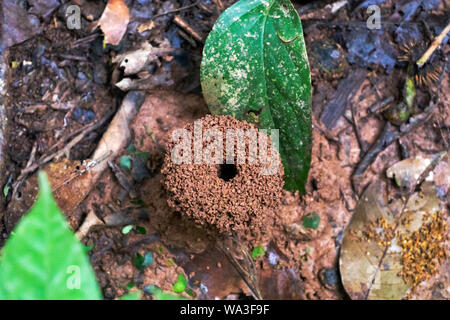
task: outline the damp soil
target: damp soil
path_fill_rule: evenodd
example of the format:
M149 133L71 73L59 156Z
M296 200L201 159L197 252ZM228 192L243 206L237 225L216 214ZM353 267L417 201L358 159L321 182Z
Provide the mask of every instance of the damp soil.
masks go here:
M65 213L72 228L77 231L91 211L103 222L117 216L117 222L91 228L81 241L91 247L89 255L105 299L116 299L134 287L143 289L149 284L170 292L180 273L187 275L189 290L182 295L197 299L240 299L254 296L255 286L265 299L348 299L341 284L338 265L339 251L344 231L354 211L360 195L371 181L385 178L385 169L404 158L415 155L429 155L447 149L450 136L449 80L447 71L441 81L440 100L426 123L383 150L355 183L352 174L369 147L376 141L386 122L380 113L369 111L379 102L390 97L398 102L407 66L395 58L400 54L399 42L425 41L429 32L436 34L444 24L449 5L443 0L429 10L411 9L416 1L384 2L382 7L388 20L387 27L378 33L370 33L363 26L365 8L361 1L349 1L349 5L332 14L328 1L293 1L301 16L311 65L313 90L313 139L312 160L305 196L283 190L276 201L281 203L263 232L244 230L245 237L215 233L179 211L186 208L171 204L162 169L171 132L207 115L208 110L201 95L199 67L203 42L192 38L186 30L173 22L174 13L155 19L153 30L138 34L137 27L153 15L189 5L190 1L126 1L132 13L126 36L118 46L104 45L101 31L68 30L63 17L64 5L39 17L42 30L24 42L2 49L7 71L5 75L7 95L1 97L7 116L0 115L5 132L0 132L2 147L0 164L2 189L18 178L22 170L42 157L62 149L70 139L91 124L106 117L106 121L55 161L65 158L82 161L78 165L69 164L67 170L81 174L82 162L91 156L125 94L113 85L123 77L123 71L110 61L116 56L136 48L145 40L156 47L170 46L172 52L153 61L145 72L153 76L163 73L173 80L171 84L145 90L145 100L131 126L133 151L123 149L123 156L131 156L132 168L125 174L134 190L126 189L112 169L106 170L91 192L73 211ZM0 211L0 245L4 244L14 226L33 203L34 195L22 192L20 187L13 197L12 190L2 199ZM200 5L176 13L205 39L219 14L235 1L200 1ZM346 78L352 78L358 68L367 74L355 90L341 90L347 106L331 129L320 119ZM448 280L450 263L446 260L439 274L419 286L412 298L449 299ZM447 157L435 170L435 184L443 203L449 203L450 161ZM99 18L106 3L83 5L83 20L86 25ZM225 165L216 169L216 177L227 183L239 174L239 170ZM306 228L302 222L307 214L315 214L321 219L317 229ZM155 261L144 269L136 267L136 256L153 255ZM247 260L248 253L258 246L264 246L267 252L263 258ZM423 89L419 94L420 102L419 111L424 108L431 91ZM235 263L252 272L253 278L244 276ZM128 224L136 226L129 234L122 234L122 227ZM207 210L191 211L201 219ZM24 186L33 184L31 175L25 179ZM381 44L368 49L373 42Z

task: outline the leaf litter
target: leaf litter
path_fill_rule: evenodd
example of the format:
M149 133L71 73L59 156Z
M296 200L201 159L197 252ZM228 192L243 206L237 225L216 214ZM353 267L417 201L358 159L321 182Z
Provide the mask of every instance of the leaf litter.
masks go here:
M150 175L137 184L140 199L132 200L123 195L123 189L109 169L105 170L87 197L71 212L67 213L72 226L76 231L93 209L100 220L113 227L107 228L94 219L97 228L93 228L85 235L84 242L92 247L91 259L105 296L110 299L124 294L132 281L141 289L152 283L153 292L171 292L179 274L185 272L186 278L199 280L193 286L198 298L239 297L235 292L250 294L245 284L225 256L210 248L215 246L195 226L179 219L176 213L167 208L164 192L161 188L159 170L165 142L170 131L204 115L205 111L202 99L192 95L177 97L179 92L158 92L149 94L146 108L141 109L132 126L132 142L140 150L152 153L146 162ZM262 297L308 299L332 299L345 297L340 282L334 275L339 275L337 261L344 226L348 223L358 199L351 186L350 180L351 170L359 160L359 147L352 125L345 121L350 118L347 111L339 120L336 129L330 132L322 130L321 123L314 118L312 166L306 187L308 196L302 197L295 194L285 193L279 215L280 227L273 231L273 239L257 239L249 245L249 249L259 246L266 247L266 254L256 265ZM355 116L364 138L369 145L376 138L381 121L374 116L367 119L366 110L377 98L366 80L352 101L357 106ZM399 139L411 154L430 154L429 150L441 150L443 144L438 128L427 125ZM363 176L362 188L401 158L393 144L380 154ZM446 269L442 269L440 274L422 284L415 297L445 297ZM321 106L332 93L337 83L320 81L320 75L313 79L314 91L314 113L319 115ZM436 187L441 198L448 196L448 162L441 161L434 173ZM381 82L375 87L381 92L392 92L396 85L396 75L386 76L374 66L373 70ZM131 261L138 251L141 257L150 251L155 254L155 262L143 271L137 270ZM317 212L320 218L318 229L305 228L302 217L311 212ZM439 104L433 112L433 121L441 121L445 132L448 109ZM126 235L121 234L121 227L134 223L146 226L147 234L139 234L133 231ZM155 19L155 27L151 32L165 34L171 15ZM16 167L24 167L29 155L24 148L18 148ZM317 32L328 33L324 28L305 32L306 43L321 36ZM44 107L27 115L38 124L39 114L48 112ZM172 25L170 38L174 49L180 40ZM192 8L184 19L192 22L189 15L197 17L198 8ZM78 164L83 170L83 163L73 162L67 169L76 171ZM99 37L89 49L94 50L103 45ZM53 64L52 69L67 76L66 70ZM78 38L75 45L85 45L95 34L86 40ZM348 7L339 10L339 17L348 15ZM211 26L197 25L206 34ZM302 18L305 29L313 23ZM202 263L197 263L199 255L204 255ZM17 138L25 147L28 141ZM114 108L114 103L108 101L107 106ZM217 274L226 274L230 276L220 278ZM96 101L96 110L103 105ZM127 51L115 48L119 54ZM52 143L40 138L40 143ZM26 67L21 64L16 71ZM14 99L24 99L15 94ZM53 134L46 134L51 140ZM117 156L128 154L124 151ZM160 7L160 12L168 11Z
M396 198L392 194L387 196L385 192L384 184L380 182L374 182L366 190L360 200L345 233L340 256L340 267L343 284L350 297L354 299L401 299L409 297L414 293L418 285L434 276L448 257L447 249L445 243L448 239L446 227L446 216L436 194L436 190L430 181L424 181L419 191ZM387 170L388 177L395 178L398 186L408 186L407 190L413 190L417 183L421 181L420 177L424 174L432 163L431 159L418 158L406 159L394 165Z

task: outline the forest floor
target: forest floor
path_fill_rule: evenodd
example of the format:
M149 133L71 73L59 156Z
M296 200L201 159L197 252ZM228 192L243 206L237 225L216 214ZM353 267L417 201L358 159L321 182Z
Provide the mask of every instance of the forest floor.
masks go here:
M189 290L184 295L198 299L234 299L251 297L257 290L264 299L348 299L341 283L339 269L339 254L344 232L364 191L372 181L386 181L388 193L393 187L386 177L386 169L401 160L415 156L429 156L449 149L450 130L448 37L428 73L439 73L439 81L418 88L415 114L430 113L425 119L374 154L371 150L388 125L393 132L401 132L401 127L389 124L380 110L400 102L408 63L401 60L403 43L411 46L409 53L426 48L448 23L449 11L448 1L327 1L293 1L301 17L310 64L313 90L313 143L311 167L305 196L285 191L276 222L265 235L253 234L240 244L234 240L213 237L169 207L160 172L168 135L171 131L208 114L208 109L202 97L199 72L204 42L216 19L234 0L124 1L131 12L127 30L119 45L105 44L102 31L92 28L104 11L106 2L77 0L72 2L81 8L82 28L71 30L67 29L64 1L29 1L25 6L10 0L3 2L2 72L2 99L0 107L0 180L3 191L0 210L0 247L5 242L16 223L29 209L36 197L36 170L45 167L50 176L62 186L57 197L71 227L81 235L83 244L92 247L89 254L105 299L113 299L121 296L133 287L142 289L148 285L155 285L166 291L171 291L179 273L187 275ZM89 159L99 153L98 146L126 96L140 108L129 123L130 138L94 180L79 180L90 170ZM411 299L450 299L450 262L447 258L438 274L420 284ZM448 211L450 182L450 160L448 155L434 167L434 183L443 208ZM144 67L127 73L123 63L129 63L130 51L145 47L155 58ZM382 9L382 29L367 29L367 6L376 2ZM309 213L316 213L320 220L318 229L305 228L300 221ZM245 254L257 246L265 246L265 256L254 261L245 260ZM155 261L141 269L136 261L150 253ZM121 230L126 225L134 225L133 230L125 234ZM124 170L121 160L130 162L128 171ZM426 109L431 101L436 101L432 109ZM224 252L225 247L233 248L232 252Z

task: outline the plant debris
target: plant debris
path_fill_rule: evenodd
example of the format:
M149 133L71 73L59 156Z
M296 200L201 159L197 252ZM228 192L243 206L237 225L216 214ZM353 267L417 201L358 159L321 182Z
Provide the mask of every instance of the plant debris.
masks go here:
M440 267L448 256L448 252L444 245L446 238L446 231L447 229L444 212L438 212L431 214L425 214L422 219L424 224L417 230L409 234L400 235L400 245L402 249L402 269L400 274L406 282L411 283L413 292L421 282L426 281L439 272Z

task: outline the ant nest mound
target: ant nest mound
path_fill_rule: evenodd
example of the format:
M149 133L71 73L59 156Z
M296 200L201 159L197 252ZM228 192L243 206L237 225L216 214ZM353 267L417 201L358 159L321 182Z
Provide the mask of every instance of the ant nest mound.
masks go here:
M272 146L270 138L247 122L237 120L230 116L207 116L174 131L167 146L162 172L164 176L163 183L169 195L168 205L193 220L198 224L208 228L212 228L222 234L228 235L234 232L242 234L254 233L261 234L274 223L275 213L280 204L283 186L283 169L278 151Z

